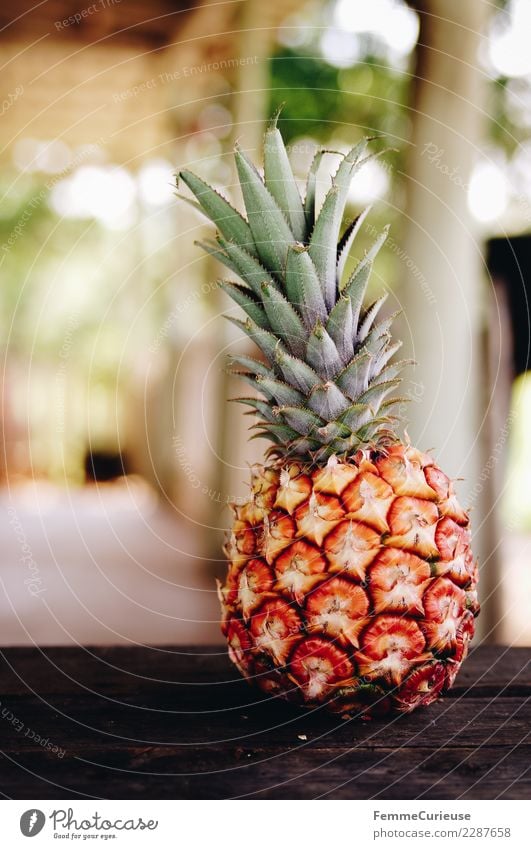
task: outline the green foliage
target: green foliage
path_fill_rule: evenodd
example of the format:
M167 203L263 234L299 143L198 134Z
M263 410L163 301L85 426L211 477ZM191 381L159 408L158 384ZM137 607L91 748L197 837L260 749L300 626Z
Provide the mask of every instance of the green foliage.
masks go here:
M341 110L342 96L338 78L338 71L319 58L308 53L300 53L285 47L271 57L271 83L269 113L274 114L284 104L278 124L285 143L289 145L296 138L307 135L325 143L330 136L330 130L336 121Z
M284 103L278 124L284 139L288 145L301 136L309 136L325 144L338 133L350 142L367 134L383 134L394 144L403 143L408 125L406 113L410 76L387 66L369 57L347 69L334 68L318 55L318 49L299 51L283 47L273 55L271 61L271 85L269 111L272 115Z

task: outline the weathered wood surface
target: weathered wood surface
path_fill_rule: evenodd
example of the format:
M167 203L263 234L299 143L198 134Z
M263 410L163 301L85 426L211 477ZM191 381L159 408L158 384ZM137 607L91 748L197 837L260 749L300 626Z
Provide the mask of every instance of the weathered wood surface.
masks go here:
M284 703L263 697L239 678L221 649L157 648L97 648L4 649L0 654L0 790L8 798L316 798L404 798L408 799L529 798L531 787L531 675L529 650L479 646L466 662L450 695L436 704L405 717L363 723L332 718L320 710L304 713Z

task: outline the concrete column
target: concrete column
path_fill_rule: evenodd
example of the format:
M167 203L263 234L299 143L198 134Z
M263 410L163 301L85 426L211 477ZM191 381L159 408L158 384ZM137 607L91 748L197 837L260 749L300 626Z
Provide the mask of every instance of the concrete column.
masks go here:
M232 141L238 141L256 163L261 164L263 137L269 97L269 58L272 40L272 24L271 17L258 0L249 0L240 7L237 25L238 30L237 55L247 61L234 70L234 94L231 106L234 119ZM242 405L227 402L229 398L250 394L251 389L242 381L223 373L219 382L219 401L218 460L216 488L231 500L247 496L249 476L248 464L262 461L267 444L261 440L249 442L251 417L244 415L246 408ZM240 351L257 356L257 350L235 327L221 319L217 323L219 350ZM223 292L217 291L217 303L220 310L242 317L241 310L235 309L234 304ZM241 198L235 168L233 165L233 201L241 207ZM226 512L222 519L230 523L230 516ZM224 276L235 278L225 272Z
M467 207L467 186L473 164L480 152L486 120L484 105L487 80L479 62L479 50L487 20L488 4L482 0L425 0L420 6L421 27L411 103L412 134L407 173L407 202L403 248L404 271L400 302L404 312L402 334L408 353L419 363L412 374L415 383L408 430L413 442L421 448L431 449L445 471L453 478L463 478L456 488L465 504L473 501L474 546L481 565L484 611L479 627L484 634L493 615L492 589L495 582L495 562L485 514L485 492L472 497L483 467L482 420L487 384L487 365L481 355L480 339L484 296L482 289L484 272L483 246Z

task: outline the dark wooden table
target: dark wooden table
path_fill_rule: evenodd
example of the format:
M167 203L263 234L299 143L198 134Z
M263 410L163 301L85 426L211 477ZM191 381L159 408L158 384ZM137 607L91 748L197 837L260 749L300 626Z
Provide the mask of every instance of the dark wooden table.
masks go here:
M4 649L0 655L0 789L6 797L19 799L86 798L309 798L504 799L529 798L531 791L530 706L531 681L528 650L486 646L476 649L465 664L450 695L437 704L400 719L361 723L332 718L320 710L304 714L284 703L263 697L236 676L222 649L159 648L89 648Z

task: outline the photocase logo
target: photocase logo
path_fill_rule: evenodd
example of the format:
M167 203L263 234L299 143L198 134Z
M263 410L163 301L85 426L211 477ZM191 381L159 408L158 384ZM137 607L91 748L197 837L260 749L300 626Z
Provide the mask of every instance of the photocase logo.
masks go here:
M27 837L33 837L40 833L45 824L46 818L44 813L37 809L30 809L23 813L20 819L20 828L23 835Z

